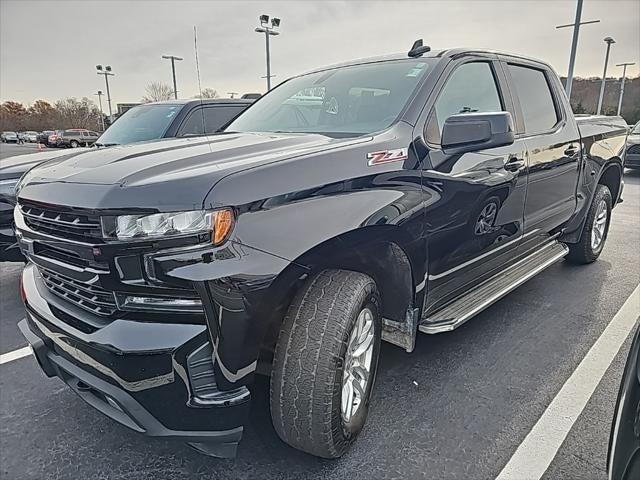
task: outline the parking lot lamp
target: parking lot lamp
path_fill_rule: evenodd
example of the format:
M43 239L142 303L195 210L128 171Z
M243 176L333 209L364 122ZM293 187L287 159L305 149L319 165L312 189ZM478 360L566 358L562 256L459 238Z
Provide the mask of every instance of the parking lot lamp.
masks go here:
M101 116L100 119L101 117L102 132L104 132L105 131L104 116L102 104L101 97L103 94L104 93L100 90L99 89L95 95L97 95L99 100L99 104Z
M596 114L599 115L601 114L603 100L605 88L607 67L609 58L610 50L612 44L616 43L614 39L610 37L605 37L603 41L607 44L605 58L603 75L602 79L600 92Z
M112 71L112 67L108 65L104 66L100 65L96 65L97 73L99 75L104 75L106 87L107 98L109 110L109 123L112 123L113 119L110 92L108 80L108 76L112 76L116 75Z
M278 18L272 18L269 27L269 15L262 14L259 18L261 25L262 26L255 29L256 32L265 34L266 48L266 69L267 91L271 90L271 79L272 77L270 67L270 44L269 37L274 36L279 34L279 32L275 30L279 27L281 20Z
M171 63L173 82L174 98L176 99L178 98L177 93L177 87L175 69L175 61L181 61L184 59L183 58L171 55L163 55L162 58L171 60Z
M625 63L618 64L615 66L622 66L623 68L623 73L621 83L619 99L617 111L617 115L620 116L624 91L626 72L627 66L635 65L635 62L629 62Z
M583 2L583 0L577 0L576 14L574 23L556 26L556 29L571 27L574 27L573 33L570 57L567 78L565 88L567 96L570 100L573 77L577 48L580 25L599 23L601 20L594 20L581 22L581 17Z

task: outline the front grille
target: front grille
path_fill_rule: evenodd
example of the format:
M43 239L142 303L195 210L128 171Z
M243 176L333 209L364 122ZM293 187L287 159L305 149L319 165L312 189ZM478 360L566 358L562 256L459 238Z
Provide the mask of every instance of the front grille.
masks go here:
M82 241L102 242L102 230L99 216L84 215L65 211L47 206L44 206L20 202L20 209L26 223L32 230L59 237Z
M627 154L640 154L640 144L634 144L629 147L627 151Z
M54 294L84 309L96 314L103 316L108 316L112 315L117 311L117 307L113 293L93 284L78 281L41 267L37 267L40 273L46 287Z

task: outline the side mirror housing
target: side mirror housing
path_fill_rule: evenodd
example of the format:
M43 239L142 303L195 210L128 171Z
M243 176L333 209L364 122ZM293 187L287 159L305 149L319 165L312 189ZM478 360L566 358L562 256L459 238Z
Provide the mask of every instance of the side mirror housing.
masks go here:
M457 154L509 145L514 142L514 128L512 116L509 112L491 112L487 113L468 113L452 115L446 119L443 129L441 141L444 154Z

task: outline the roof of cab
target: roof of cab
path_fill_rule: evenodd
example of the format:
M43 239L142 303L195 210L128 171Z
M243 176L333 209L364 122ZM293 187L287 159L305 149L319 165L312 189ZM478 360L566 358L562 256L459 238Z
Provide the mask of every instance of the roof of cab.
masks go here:
M538 59L518 54L487 49L471 48L455 48L451 49L432 50L416 57L411 57L406 53L397 53L388 55L362 58L339 63L310 70L304 73L306 74L319 72L338 68L358 65L391 61L405 60L410 61L418 61L422 58L451 58L456 56L475 53L480 54L497 55L534 62L552 68L545 62Z
M196 98L194 99L180 99L161 101L154 102L137 105L137 106L144 105L185 105L193 103L196 104L212 105L221 104L235 104L242 105L254 103L254 99L224 98L206 98L202 99Z

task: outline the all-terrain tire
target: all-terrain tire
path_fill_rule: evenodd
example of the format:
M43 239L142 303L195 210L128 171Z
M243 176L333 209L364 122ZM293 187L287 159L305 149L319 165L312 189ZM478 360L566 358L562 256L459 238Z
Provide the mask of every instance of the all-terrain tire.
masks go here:
M364 274L341 270L326 270L309 280L296 296L285 317L274 354L270 391L270 403L273 425L280 438L293 447L319 457L338 458L346 452L364 426L376 372L380 347L382 326L379 294L374 281ZM373 352L370 373L363 400L350 421L344 421L341 408L342 382L349 339L359 314L368 308L373 315L374 334Z
M579 241L573 244L568 244L569 249L569 253L566 258L569 262L577 264L586 264L594 262L600 255L604 247L608 233L611 218L611 214L613 202L611 193L606 185L599 184L597 188L586 219ZM597 219L598 207L603 201L606 206L606 221L602 238L598 246L595 249L592 244L592 234Z

